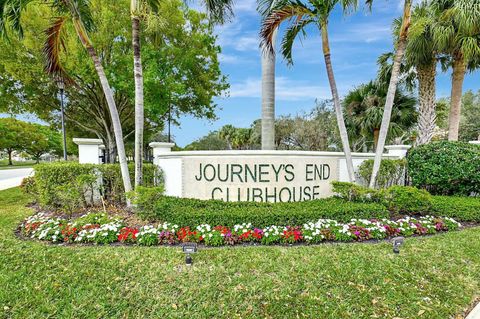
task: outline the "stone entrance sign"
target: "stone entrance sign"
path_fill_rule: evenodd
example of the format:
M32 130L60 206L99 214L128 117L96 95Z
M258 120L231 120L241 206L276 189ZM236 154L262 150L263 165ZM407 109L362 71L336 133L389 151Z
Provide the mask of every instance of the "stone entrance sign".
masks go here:
M345 158L343 152L291 151L270 151L254 150L232 151L170 151L173 144L163 143L151 143L150 145L154 150L154 163L162 169L164 175L165 189L165 194L169 196L203 199L215 199L227 201L286 202L310 200L332 196L331 182L336 180L341 181L348 181L348 177ZM387 146L389 153L384 155L384 158L396 159L404 156L409 146ZM375 154L371 153L352 153L354 167L356 170L363 161L374 158Z
M304 156L289 156L287 157L219 157L213 158L191 157L183 158L183 188L182 197L205 199L218 199L226 201L291 202L316 199L332 195L330 182L338 179L338 160L333 158L320 158Z

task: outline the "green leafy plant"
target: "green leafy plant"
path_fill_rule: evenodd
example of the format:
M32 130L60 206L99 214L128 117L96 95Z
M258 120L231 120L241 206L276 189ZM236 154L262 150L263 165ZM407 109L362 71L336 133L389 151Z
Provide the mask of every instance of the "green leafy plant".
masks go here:
M423 214L431 212L432 200L431 195L427 191L418 189L414 187L400 186L392 186L383 192L387 205L388 209L392 212L398 213L413 214Z
M406 168L407 163L406 159L398 159L394 160L390 159L383 159L381 163L380 169L377 178L376 183L376 187L382 189L387 188L394 185L402 185L404 184ZM374 160L366 160L360 165L358 170L358 174L361 180L366 184L370 181L373 165Z
M443 196L432 196L432 214L439 216L444 216L454 218L464 221L473 222L480 222L480 198L472 197L465 197Z
M333 191L337 197L341 198L348 201L355 202L382 202L382 197L380 192L376 190L353 183L346 182L332 181Z
M125 194L119 165L115 164L104 164L100 165L86 164L82 164L71 162L40 164L35 167L35 174L34 178L36 187L36 198L40 205L55 208L61 208L63 200L69 200L72 205L76 202L77 208L83 206L93 206L95 193L98 192L102 200L117 204L121 204L125 202ZM161 170L155 165L146 163L143 167L144 171L144 186L151 187L160 185L164 182ZM72 190L70 194L65 194L68 190ZM89 200L84 199L86 194ZM131 166L130 171L134 172ZM131 177L133 181L133 173Z
M413 186L426 189L433 195L462 195L466 196L473 195L480 196L480 146L461 142L453 142L441 141L419 146L410 151L408 157L408 172L411 178Z
M215 200L201 200L163 196L159 196L153 203L145 206L137 205L136 212L140 217L149 221L168 222L180 225L194 227L203 224L231 226L248 222L260 227L272 225L298 225L321 218L328 218L345 221L355 218L387 218L389 214L385 206L377 203L357 203L338 198L330 198L310 201L291 203L269 203L247 202L226 202Z
M33 195L37 195L37 190L35 177L34 176L30 176L23 179L21 184L20 187L22 191L26 194Z

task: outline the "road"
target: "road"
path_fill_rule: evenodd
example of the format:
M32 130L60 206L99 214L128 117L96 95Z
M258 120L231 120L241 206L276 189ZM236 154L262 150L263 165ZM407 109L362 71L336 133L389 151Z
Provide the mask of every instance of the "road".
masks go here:
M2 190L14 187L19 186L24 178L32 174L33 172L33 168L15 168L17 169L0 170L0 190Z

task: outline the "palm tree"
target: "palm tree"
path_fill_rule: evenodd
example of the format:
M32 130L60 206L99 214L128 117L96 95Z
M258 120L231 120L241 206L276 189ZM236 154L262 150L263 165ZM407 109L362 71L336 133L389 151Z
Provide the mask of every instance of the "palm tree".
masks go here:
M448 140L453 141L458 141L461 107L461 102L464 78L467 71L471 71L479 67L480 63L480 40L478 35L480 34L480 3L476 0L434 0L432 6L439 11L440 16L433 28L434 41L441 51L449 56L451 60L452 72L452 79L451 100L449 122Z
M436 80L437 50L433 40L433 26L437 18L436 15L427 1L423 1L421 4L415 7L412 13L412 23L410 29L409 40L407 44L405 56L407 65L415 68L418 82L419 109L418 120L418 134L415 143L417 145L425 144L430 142L433 136L436 124Z
M160 5L160 0L131 0L132 40L134 63L135 95L135 182L135 186L141 185L143 178L142 170L143 162L143 145L144 115L144 99L143 76L141 57L140 32L140 23L142 15L146 12L150 12L157 13ZM222 22L232 14L232 8L233 0L203 0L211 21L216 22Z
M355 177L349 141L335 79L331 59L330 46L328 36L328 20L331 13L337 4L341 4L345 12L346 11L357 8L358 0L309 0L305 1L293 0L284 0L278 2L272 9L267 17L265 17L262 23L261 38L263 47L273 54L274 52L273 45L275 32L282 22L289 20L291 24L286 31L282 41L282 53L289 64L293 64L292 57L292 48L294 40L299 33L305 34L305 27L312 23L318 26L322 39L322 45L325 62L332 95L337 118L337 123L339 128L342 144L346 159L349 178L351 182L355 182Z
M219 130L218 134L219 138L226 141L229 150L231 150L233 149L232 141L235 135L237 129L231 125L225 125Z
M402 21L396 47L396 51L392 68L392 71L385 103L384 112L380 129L377 147L372 172L371 179L369 184L370 188L373 188L376 182L376 178L380 167L382 157L391 117L395 94L400 75L400 68L407 44L408 32L410 26L411 8L412 0L405 0Z
M351 132L350 136L360 136L365 137L367 141L367 145L373 146L374 151L377 147L380 129L388 87L377 80L361 85L348 93L343 101L343 105L347 120L347 129ZM416 119L417 113L415 108L416 104L416 99L400 90L397 90L394 102L392 114L392 119L389 130L389 139L404 135L407 132L416 124Z
M275 55L268 51L262 49L261 57L262 71L262 109L261 132L261 146L263 150L275 150L275 61L276 63ZM258 0L258 7L257 9L263 18L267 17L270 12L280 0ZM273 36L273 43L272 45L274 48L277 36L276 33L278 29Z
M50 6L56 16L46 31L47 37L44 47L44 51L46 59L46 72L62 78L67 82L71 83L72 81L66 73L60 61L60 53L64 47L63 31L66 26L68 21L71 21L81 43L85 48L93 63L101 84L108 106L112 121L123 182L125 191L127 192L131 191L131 183L128 170L123 139L123 134L119 116L112 91L107 78L102 64L93 44L88 35L93 26L88 0L66 0L60 1L52 0L48 1L34 0L0 0L0 31L1 35L6 36L8 26L17 32L19 36L22 36L21 16L26 7L31 3L45 4Z

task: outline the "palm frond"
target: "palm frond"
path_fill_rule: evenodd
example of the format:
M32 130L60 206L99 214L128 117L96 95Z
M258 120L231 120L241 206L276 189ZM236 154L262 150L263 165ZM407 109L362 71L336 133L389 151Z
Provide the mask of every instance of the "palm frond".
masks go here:
M33 0L0 0L0 37L7 38L7 29L12 29L20 38L23 37L23 29L21 24L21 20L22 12L26 9L27 5Z
M293 23L298 23L303 20L307 16L313 16L314 14L309 8L297 1L290 0L288 1L282 1L281 6L274 8L266 18L262 21L262 25L260 33L261 44L261 48L266 51L268 51L272 54L274 54L273 41L273 36L275 31L283 21L295 18L295 22L294 20Z
M305 26L315 21L309 17L301 20L291 25L286 31L281 44L282 50L282 54L287 62L288 65L293 65L292 52L293 44L295 39L299 33L302 33L303 37L306 38Z
M71 83L72 81L66 72L61 63L60 58L61 52L66 50L62 33L67 19L66 15L61 17L57 17L52 23L45 31L46 37L47 35L44 45L43 52L45 59L45 70L47 73L63 79L67 83Z
M205 5L209 18L212 22L219 23L223 23L229 20L233 17L233 0L204 0Z

